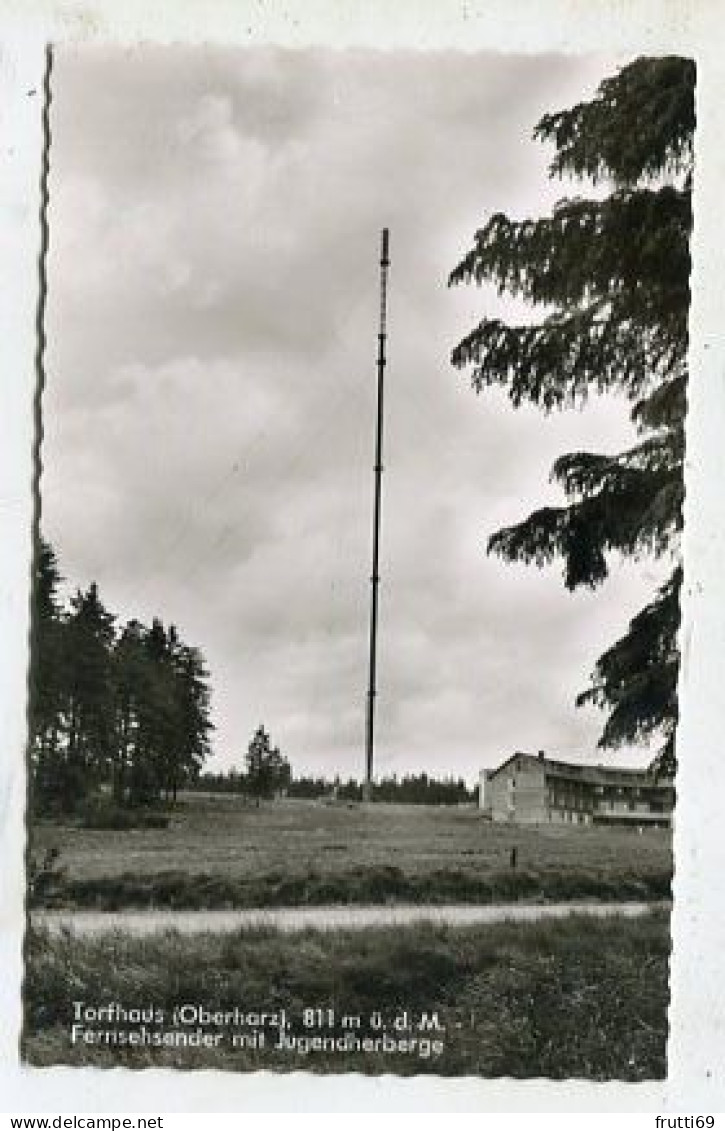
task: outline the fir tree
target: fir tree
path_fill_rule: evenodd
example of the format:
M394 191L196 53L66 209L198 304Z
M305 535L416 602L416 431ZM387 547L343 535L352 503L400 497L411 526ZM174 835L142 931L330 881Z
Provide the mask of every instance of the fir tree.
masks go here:
M111 664L111 652L114 641L114 616L105 609L94 581L85 592L78 591L70 602L71 608L65 622L65 677L67 681L67 708L65 718L66 746L67 790L81 797L96 784L106 779L113 757L113 688Z
M686 397L695 68L692 60L640 58L602 82L594 99L541 119L534 137L556 145L550 174L605 183L609 191L602 199L565 198L546 217L516 221L497 213L476 234L474 246L451 274L450 284L490 282L542 311L540 320L520 326L487 317L452 351L456 368L470 367L474 390L503 385L514 407L529 401L545 411L584 404L593 391L617 391L627 396L640 439L629 450L613 455L579 452L561 456L551 474L564 491L564 505L539 509L522 522L492 534L488 548L508 560L546 564L561 557L566 587L597 586L607 577L611 554L672 556L671 579L630 625L628 633L596 663L590 687L577 702L593 701L610 711L599 745L609 747L642 740L659 742L658 765L672 770L677 706L679 596L682 574L677 559L683 500L684 421Z
M139 735L130 774L130 797L133 802L147 802L158 798L163 788L167 789L180 736L176 711L173 654L177 641L176 630L172 627L168 632L159 618L154 618L151 627L142 633L142 678L139 708Z
M29 749L33 801L36 808L70 811L101 786L110 785L116 803L155 802L164 792L175 799L178 788L194 780L210 751L210 678L199 650L183 643L173 625L167 630L157 617L150 628L133 619L117 634L114 615L104 607L95 582L84 592L78 591L64 610L57 594L61 578L53 549L41 540L36 556L33 588L29 710Z
M56 771L59 759L59 747L66 692L64 676L62 608L58 596L58 588L62 580L54 551L48 543L41 539L36 550L31 613L31 658L29 678L29 740L34 800L42 806L57 788Z
M278 747L272 748L269 736L264 727L260 725L251 741L246 755L247 787L250 793L257 798L272 797L279 791L287 787L291 778L291 768L289 762L280 752Z
M131 620L124 627L116 643L113 655L113 674L115 705L114 728L114 756L112 768L112 788L115 799L119 802L125 801L132 787L135 766L145 757L143 723L149 678L147 657L144 644L146 629L137 620Z
M200 649L178 643L173 655L175 690L175 713L178 738L174 746L173 757L168 767L167 788L175 801L180 786L195 781L211 749L210 737L213 729L210 714L210 694L208 684L208 674Z

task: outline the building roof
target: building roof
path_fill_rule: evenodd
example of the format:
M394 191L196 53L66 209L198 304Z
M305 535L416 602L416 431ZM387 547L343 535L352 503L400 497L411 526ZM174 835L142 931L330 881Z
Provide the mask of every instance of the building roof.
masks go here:
M513 761L524 760L544 768L546 776L563 780L584 782L591 784L632 786L641 785L668 787L672 785L672 780L660 778L650 769L633 769L612 766L577 764L549 758L542 754L536 755L517 751L495 769L487 772L490 777L495 777Z

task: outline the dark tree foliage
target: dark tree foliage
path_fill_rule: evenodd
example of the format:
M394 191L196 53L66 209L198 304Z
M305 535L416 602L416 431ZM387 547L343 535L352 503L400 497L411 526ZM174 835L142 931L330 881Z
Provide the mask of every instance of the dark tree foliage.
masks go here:
M247 791L257 798L270 798L286 790L292 777L290 764L277 747L272 748L269 736L261 724L250 742L246 756L246 776L245 787Z
M147 690L147 658L144 645L144 626L136 620L132 620L124 626L119 636L113 655L115 698L115 711L114 726L116 741L111 773L112 792L117 802L123 802L127 797L132 796L139 777L138 764L145 760L148 741L143 722Z
M508 560L547 564L561 558L566 587L597 586L607 577L610 554L670 556L676 564L683 503L684 418L686 402L695 67L690 59L640 58L603 82L592 100L541 119L534 137L555 144L550 174L607 184L609 194L599 199L563 199L548 217L517 222L497 213L476 234L474 245L450 276L450 283L493 283L499 290L523 299L542 314L532 324L514 325L486 318L453 350L453 365L469 369L475 391L502 385L515 407L529 401L545 411L583 405L592 392L614 391L627 396L640 440L628 450L614 455L584 452L565 454L554 465L551 478L563 488L564 505L539 509L522 522L492 534L488 548ZM577 702L594 702L610 712L599 744L605 748L642 740L659 742L658 766L673 769L681 568L675 564L670 579L653 601L630 623L629 632L597 662L590 687Z
M395 775L387 776L373 783L372 800L405 804L453 805L473 801L476 791L469 791L464 780L451 777L437 779L422 772L418 774L408 774L399 778ZM363 797L363 784L351 778L343 783L338 780L331 782L323 778L310 778L302 777L291 780L288 792L289 797L308 798L332 796L342 800L361 801Z
M71 811L92 792L108 787L117 803L132 804L154 802L163 795L175 798L179 788L194 780L210 750L211 730L209 677L200 651L183 643L173 625L167 629L155 618L150 629L133 619L117 632L113 615L104 608L95 582L84 592L78 591L65 609L58 598L60 576L52 547L41 541L36 558L33 595L29 717L31 788L35 808Z
M212 725L210 719L211 698L209 684L209 674L201 651L197 648L178 644L173 659L175 683L175 720L176 740L172 748L172 755L168 768L168 778L174 800L181 783L189 784L197 778L205 761L211 753L211 739Z
M112 674L112 651L115 637L114 618L102 605L96 584L92 583L84 594L79 590L70 602L70 610L64 620L65 649L66 715L67 736L66 755L75 781L83 781L89 787L104 779L110 762L113 744L112 728L114 693Z
M603 654L597 662L591 681L592 686L578 697L577 704L592 702L609 708L609 716L601 740L601 746L615 746L623 742L635 742L643 735L665 730L665 739L656 763L666 770L674 764L674 733L678 715L677 684L679 661L677 634L680 619L679 598L682 582L682 570L679 566L654 599L631 622L627 634Z
M405 804L454 805L473 802L477 797L477 788L469 790L464 780L451 777L438 779L423 773L385 777L373 784L372 796L374 800ZM303 776L290 776L288 783L283 787L286 797L301 800L336 799L340 801L361 801L363 796L363 784L353 778L343 782L338 778L332 780L321 777ZM194 787L201 791L244 794L250 792L249 779L235 768L223 773L204 772L195 780Z
M372 800L411 804L452 805L463 803L473 800L473 793L469 792L464 780L451 777L440 779L432 778L425 772L403 775L400 779L395 775L383 778L373 784Z
M29 729L30 747L33 754L33 777L45 793L66 788L59 779L63 771L58 754L60 738L60 721L65 702L64 663L64 641L61 624L61 608L57 589L62 579L54 552L48 543L41 541L37 549L32 593L31 658L29 677Z

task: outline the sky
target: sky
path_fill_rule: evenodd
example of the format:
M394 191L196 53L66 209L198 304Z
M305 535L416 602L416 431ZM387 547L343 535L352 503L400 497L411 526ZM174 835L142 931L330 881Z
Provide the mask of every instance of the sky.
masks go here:
M63 47L56 54L53 81L41 524L71 590L97 580L102 598L121 621L159 616L202 650L211 674L215 736L210 771L241 765L252 734L261 722L297 772L360 777L364 769L380 230L389 227L391 251L382 518L376 774L420 772L468 778L519 750L544 750L553 757L645 764L648 752L597 752L603 715L573 705L601 651L619 637L660 578L653 562L614 564L611 579L597 592L566 593L559 563L545 570L502 562L485 554L488 534L562 498L548 478L553 459L566 450L616 451L633 438L625 403L600 397L583 410L546 417L531 407L515 410L500 392L473 393L468 375L451 368L450 350L483 316L529 317L526 311L489 289L447 287L448 276L492 211L535 217L581 186L548 181L549 150L530 136L540 115L583 99L624 60L587 57L143 46L131 48Z

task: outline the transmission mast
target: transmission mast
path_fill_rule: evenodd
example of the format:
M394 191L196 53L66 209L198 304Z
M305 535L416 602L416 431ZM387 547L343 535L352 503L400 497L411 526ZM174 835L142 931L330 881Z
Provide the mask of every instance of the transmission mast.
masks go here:
M363 798L370 801L372 795L377 653L379 563L381 504L384 407L384 378L386 362L387 324L387 291L389 260L389 229L383 228L381 235L380 278L380 300L377 369L377 402L375 446L371 592L369 654L369 676L367 702L365 782L363 788Z

